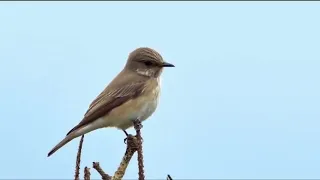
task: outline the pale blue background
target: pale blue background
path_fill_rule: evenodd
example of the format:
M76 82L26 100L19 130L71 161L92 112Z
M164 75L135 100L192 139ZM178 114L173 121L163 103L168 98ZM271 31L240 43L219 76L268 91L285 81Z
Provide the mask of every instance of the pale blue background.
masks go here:
M79 139L74 140L51 157L46 157L49 150L75 125L80 121L89 104L122 68L130 51L141 46L151 47L159 51L168 62L174 63L177 67L164 70L160 105L155 114L145 123L143 128L146 178L165 178L168 172L174 179L189 178L320 178L319 164L320 160L320 81L320 3L313 2L130 2L1 2L0 7L0 111L1 115L0 136L0 178L66 178L73 178L76 153ZM86 136L83 150L82 167L91 166L93 161L99 161L108 174L115 171L125 150L124 133L115 129L106 129L93 132ZM137 177L136 155L129 167L125 177L133 179ZM99 178L98 174L92 169L92 178Z

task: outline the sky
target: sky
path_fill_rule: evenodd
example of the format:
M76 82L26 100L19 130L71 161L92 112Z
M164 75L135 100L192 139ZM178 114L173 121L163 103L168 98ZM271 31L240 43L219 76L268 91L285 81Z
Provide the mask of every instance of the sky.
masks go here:
M142 130L145 172L146 179L164 179L168 173L175 179L221 179L242 178L246 179L279 178L320 178L319 164L320 160L320 85L319 81L320 75L320 2L0 2L0 112L1 116L0 135L0 159L1 179L73 179L77 149L80 138L75 139L48 158L47 153L57 143L81 120L91 102L123 67L130 52L139 47L149 47L158 51L167 62L173 63L176 67L165 69L162 75L162 87L159 105L155 113L145 122ZM107 173L114 174L126 149L123 132L113 128L106 128L91 132L85 136L82 154L81 167L92 167L92 162L97 161ZM126 172L125 179L134 179L138 178L137 158L135 154ZM100 178L99 174L91 168L91 178Z

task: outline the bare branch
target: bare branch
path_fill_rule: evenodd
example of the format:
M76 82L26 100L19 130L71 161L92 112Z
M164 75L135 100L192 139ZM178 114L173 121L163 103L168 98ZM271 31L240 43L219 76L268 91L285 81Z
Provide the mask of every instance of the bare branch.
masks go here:
M82 148L84 137L84 135L82 135L79 143L78 151L76 159L75 175L74 178L75 180L79 180L80 169L81 155Z
M141 131L142 125L140 120L136 120L135 122L134 120L134 127L136 131L136 136L133 136L129 134L127 137L127 147L125 153L119 166L117 170L112 177L105 173L100 166L99 162L93 162L93 168L101 175L102 179L103 180L121 180L123 177L129 164L132 157L137 150L138 154L138 158L139 176L139 180L143 180L145 179L144 172L143 157L142 144L142 140ZM75 180L79 180L81 156L82 147L84 138L84 135L82 135L79 145L76 162L75 175ZM90 180L90 168L86 167L85 166L84 173L84 180ZM171 176L167 174L167 180L172 180Z
M143 155L142 140L141 131L140 131L143 126L142 125L140 120L138 119L134 121L133 120L135 131L136 129L136 136L138 140L138 150L137 148L138 156L138 160L139 176L139 180L143 180L145 179L144 172Z
M93 168L97 170L97 171L101 176L103 180L110 180L111 178L109 175L104 172L100 166L99 162L93 162Z
M85 166L84 173L84 180L90 180L90 174L91 176L90 172L90 168L86 167Z
M118 180L122 179L125 173L127 167L132 157L137 150L138 148L138 141L136 137L131 135L128 135L127 140L127 146L126 151L119 166L117 170L112 178L112 180Z
M172 178L168 173L166 180L174 180Z

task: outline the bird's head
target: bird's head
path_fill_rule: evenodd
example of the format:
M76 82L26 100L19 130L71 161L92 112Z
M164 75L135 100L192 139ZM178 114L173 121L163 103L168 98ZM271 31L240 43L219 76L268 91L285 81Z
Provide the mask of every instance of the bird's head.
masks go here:
M175 67L174 65L169 63L165 62L160 54L156 51L150 48L144 47L140 48L138 48L133 51L130 53L126 64L126 68L134 71L141 75L151 77L159 77L161 74L164 67Z

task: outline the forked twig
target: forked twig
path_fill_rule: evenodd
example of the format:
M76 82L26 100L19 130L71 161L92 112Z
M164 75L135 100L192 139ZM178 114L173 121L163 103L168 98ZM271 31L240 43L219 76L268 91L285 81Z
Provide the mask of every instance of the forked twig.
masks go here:
M97 170L97 171L101 176L103 180L110 180L111 178L109 175L104 172L100 166L99 162L93 162L93 168Z
M104 172L102 168L100 166L99 162L93 162L93 168L101 175L102 179L103 180L121 180L123 177L125 173L130 161L132 157L136 151L138 152L138 156L139 176L139 180L143 180L145 179L144 172L143 157L142 144L142 140L141 131L142 125L140 120L136 120L135 122L134 120L134 127L136 131L136 136L133 136L129 134L127 137L127 147L125 153L119 166L117 170L114 174L114 176L110 176ZM80 169L81 155L82 148L84 137L84 135L82 135L79 145L76 161L75 176L75 180L79 180ZM84 180L90 180L90 168L86 167L84 169ZM171 176L169 174L166 179L168 180L172 180Z

